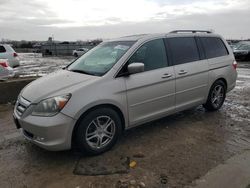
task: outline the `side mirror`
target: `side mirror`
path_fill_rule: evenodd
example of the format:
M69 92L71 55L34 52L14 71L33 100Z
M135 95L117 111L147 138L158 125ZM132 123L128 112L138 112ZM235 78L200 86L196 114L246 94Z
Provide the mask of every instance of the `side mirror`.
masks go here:
M136 62L129 64L127 68L128 69L128 73L131 74L140 73L138 72L143 72L144 70L144 63Z

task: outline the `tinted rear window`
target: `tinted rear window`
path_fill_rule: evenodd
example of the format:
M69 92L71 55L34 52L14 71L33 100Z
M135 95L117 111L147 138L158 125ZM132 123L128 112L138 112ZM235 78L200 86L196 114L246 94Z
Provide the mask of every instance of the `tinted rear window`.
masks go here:
M170 49L173 63L175 65L191 62L196 61L200 59L198 49L194 37L177 37L175 38L168 38L167 41L169 42L167 42Z
M228 55L228 51L224 44L224 43L220 38L210 37L201 37L201 41L204 48L205 52L207 58L213 58Z
M5 47L0 45L0 53L6 52L6 49L4 48Z

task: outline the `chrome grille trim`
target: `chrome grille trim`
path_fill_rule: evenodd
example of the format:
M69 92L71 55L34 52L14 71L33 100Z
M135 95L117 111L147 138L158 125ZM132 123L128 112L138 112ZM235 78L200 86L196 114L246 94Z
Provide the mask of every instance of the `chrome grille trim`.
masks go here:
M20 116L22 116L25 111L31 103L29 103L31 102L27 100L22 97L19 96L15 106L15 112Z
M19 104L20 103L27 108L31 103L31 102L22 97L19 97L18 100Z

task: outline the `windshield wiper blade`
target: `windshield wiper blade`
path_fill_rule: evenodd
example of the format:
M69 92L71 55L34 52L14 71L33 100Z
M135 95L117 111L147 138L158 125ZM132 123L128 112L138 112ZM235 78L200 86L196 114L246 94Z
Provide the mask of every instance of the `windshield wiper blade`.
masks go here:
M84 70L76 70L72 69L74 70L68 70L73 72L80 73L89 75L93 75L91 73L83 71Z

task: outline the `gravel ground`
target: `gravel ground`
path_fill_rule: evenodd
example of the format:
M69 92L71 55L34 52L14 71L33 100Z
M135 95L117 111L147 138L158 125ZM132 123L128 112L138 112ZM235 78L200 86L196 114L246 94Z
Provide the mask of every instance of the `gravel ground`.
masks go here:
M124 133L114 148L101 156L93 157L81 156L77 151L51 152L43 150L23 139L15 128L12 118L12 105L0 105L0 187L82 187L95 188L130 187L138 187L166 188L192 186L194 181L205 174L211 169L222 163L230 157L250 148L250 63L243 63L238 70L239 74L236 88L228 94L222 109L217 112L207 112L200 106L144 125L130 130ZM106 161L115 161L119 163L120 159L127 159L136 162L136 165L120 173L96 176L79 173L84 167L89 166L94 167L92 171L105 169ZM58 62L54 69L67 64L68 60L61 60L61 58L46 58L36 57L37 61L45 68L51 60ZM23 71L22 75L25 75L26 70L21 67L18 69ZM47 70L43 72L39 70L39 74L46 74ZM28 62L22 62L23 66Z

